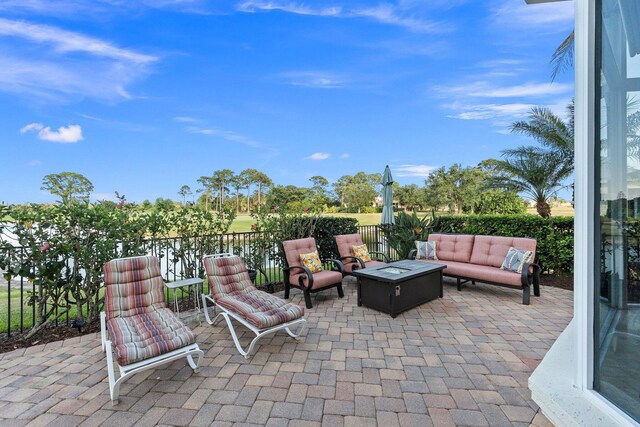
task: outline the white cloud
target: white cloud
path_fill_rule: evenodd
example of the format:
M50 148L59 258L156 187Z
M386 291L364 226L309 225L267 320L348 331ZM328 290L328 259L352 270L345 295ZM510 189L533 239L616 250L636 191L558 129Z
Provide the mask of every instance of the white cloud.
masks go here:
M42 164L42 161L35 159L26 163L26 166L30 167L34 167L39 166Z
M38 123L30 123L19 130L23 134L32 131L37 132L38 138L47 141L61 143L75 143L83 140L82 130L80 125L60 126L57 131L51 130L51 128Z
M333 89L343 87L346 82L346 78L335 75L335 74L318 71L303 71L299 72L293 72L281 73L279 77L287 80L289 84L296 86L302 86L312 88L316 88Z
M527 97L542 97L567 93L573 90L573 84L547 83L526 83L518 85L504 86L497 86L491 83L484 81L477 81L465 85L449 86L438 86L434 88L435 92L444 97L450 98L452 94L461 95L466 97L489 98L504 98Z
M30 24L23 21L11 21L0 17L0 35L18 37L38 43L44 43L52 45L56 51L62 53L75 52L88 53L92 55L127 61L136 64L143 64L155 61L157 58L153 56L141 54L128 50L119 48L109 43L96 38L85 36L81 34L46 25L36 24Z
M194 123L198 121L194 118L182 116L177 116L179 117L174 117L173 120L177 122L188 123Z
M442 23L405 15L405 8L400 8L394 5L388 4L381 4L376 6L363 8L354 8L350 9L339 6L334 6L319 8L315 8L299 3L288 1L279 1L249 0L238 4L235 9L241 12L252 13L263 11L267 12L275 10L293 14L343 18L366 18L384 24L402 27L414 32L425 33L430 33L441 32L447 30L447 26Z
M575 6L573 1L565 1L534 4L527 4L523 1L503 0L493 11L495 20L499 23L514 27L524 27L528 28L537 27L545 27L556 26L564 24L571 24L574 20L574 10Z
M321 152L318 152L314 153L306 158L313 160L325 160L329 158L330 158L330 154L328 153Z
M385 24L403 27L415 32L426 33L440 32L445 30L445 26L440 23L422 20L411 17L405 17L398 14L398 10L392 5L386 4L382 4L374 7L354 10L351 16L370 18L378 22Z
M97 98L111 101L132 98L126 87L135 80L146 74L149 66L159 58L118 47L106 41L56 27L0 18L0 49L4 50L0 58L0 91L30 95L43 100L62 102L73 98L80 100L85 97Z
M236 9L241 12L253 13L259 11L271 11L276 10L294 14L320 16L339 16L342 11L341 7L314 8L301 4L297 4L293 2L263 1L248 0L237 5Z
M394 174L400 177L420 177L427 178L436 167L425 165L421 165L405 164L398 166L394 167Z
M228 141L245 145L256 148L264 148L263 144L244 135L235 132L209 127L189 126L184 129L189 133L217 137Z
M466 104L453 103L444 106L451 109L459 111L459 113L448 116L450 117L465 120L484 120L489 119L494 120L507 118L514 119L519 119L526 117L535 104L520 103L502 104Z
M346 159L350 157L350 154L348 153L343 153L340 157L340 159Z

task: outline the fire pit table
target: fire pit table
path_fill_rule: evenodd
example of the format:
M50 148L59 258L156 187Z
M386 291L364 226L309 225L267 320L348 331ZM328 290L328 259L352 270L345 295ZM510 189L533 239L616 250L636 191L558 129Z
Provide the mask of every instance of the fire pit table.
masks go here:
M402 260L382 265L353 271L353 275L358 278L357 299L358 306L365 306L389 314L394 318L400 313L430 301L438 297L443 298L443 285L442 281L444 265L411 260Z

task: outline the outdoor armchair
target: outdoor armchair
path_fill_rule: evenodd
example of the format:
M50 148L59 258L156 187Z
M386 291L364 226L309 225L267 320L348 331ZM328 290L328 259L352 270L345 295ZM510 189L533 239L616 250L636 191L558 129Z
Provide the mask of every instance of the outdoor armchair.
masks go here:
M306 321L303 317L304 309L296 304L290 303L276 296L257 289L252 284L245 264L239 256L223 253L203 257L209 288L209 295L202 294L202 299L206 320L211 325L215 324L219 317L224 318L229 328L236 348L247 359L257 341L264 336L284 329L291 336L295 338L299 337L304 328ZM235 320L244 326L256 335L245 350L241 345L231 319ZM207 300L214 305L214 310L219 309L219 313L211 320L207 304ZM295 325L297 332L292 329Z
M101 313L101 334L102 348L106 353L109 387L111 399L114 405L118 403L120 386L124 380L141 371L159 366L185 356L191 368L196 371L203 354L196 343L194 334L166 305L164 297L164 284L158 259L152 255L111 260L104 265L105 297L104 312ZM119 375L116 379L116 370L117 366ZM197 362L192 356L198 356Z
M343 266L341 262L335 259L319 260L321 264L332 263L332 269L313 272L306 266L302 263L301 255L307 255L311 253L317 252L317 246L314 238L304 238L302 239L283 241L279 243L280 249L283 257L284 271L285 299L289 298L291 287L301 289L304 293L305 302L308 309L312 308L312 306L310 294L330 289L336 287L340 298L344 297L343 287L342 289Z
M344 264L344 274L349 275L355 270L384 264L390 262L389 258L385 253L377 251L367 251L368 255L374 255L368 260L357 256L354 252L354 247L362 247L363 243L361 235L357 233L354 234L338 235L334 237L335 242L340 261Z

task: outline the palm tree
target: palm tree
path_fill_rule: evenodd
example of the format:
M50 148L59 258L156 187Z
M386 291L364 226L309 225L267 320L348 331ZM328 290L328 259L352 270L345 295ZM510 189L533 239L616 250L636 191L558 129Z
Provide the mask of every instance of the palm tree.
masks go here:
M192 193L191 188L187 185L183 185L178 192L179 195L182 196L182 204L184 205L186 202L186 196L191 195Z
M574 30L561 44L555 51L550 61L553 67L552 70L551 80L554 81L558 74L568 68L572 68L574 64L574 47L575 45Z
M223 205L225 196L226 186L231 179L234 175L233 171L229 169L223 169L221 170L213 171L212 180L216 187L218 192L218 209L222 210Z
M205 193L205 210L208 211L209 209L209 202L210 198L211 190L214 185L212 178L212 177L205 176L201 176L201 177L197 179L197 182L201 184L203 188L196 191L200 192L204 191Z
M569 118L567 122L563 121L560 117L556 116L549 108L533 107L529 115L528 121L518 121L513 123L511 127L511 132L523 134L527 135L535 139L545 147L556 153L562 158L570 172L573 171L574 161L574 101L572 100L567 106L567 114ZM526 149L529 147L522 147L515 149L505 150L502 154L513 155L518 154L519 150Z
M529 195L536 203L536 210L540 216L547 218L551 216L549 201L560 189L564 188L563 181L570 174L564 158L556 152L551 150L546 151L535 147L523 147L512 152L503 153L504 160L496 160L495 164L497 175L488 178L488 185L493 188L499 188Z

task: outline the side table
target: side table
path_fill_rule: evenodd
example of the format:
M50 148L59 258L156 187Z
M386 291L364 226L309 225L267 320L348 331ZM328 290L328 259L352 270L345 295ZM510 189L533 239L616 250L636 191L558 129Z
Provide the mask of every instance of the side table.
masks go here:
M193 293L195 306L197 310L198 314L198 319L200 312L200 301L198 297L198 294L204 280L200 278L191 278L170 282L165 282L166 287L172 290L173 294L174 303L174 307L177 315L179 316L179 309L178 305L177 292L178 288L189 287L194 287L191 291Z

